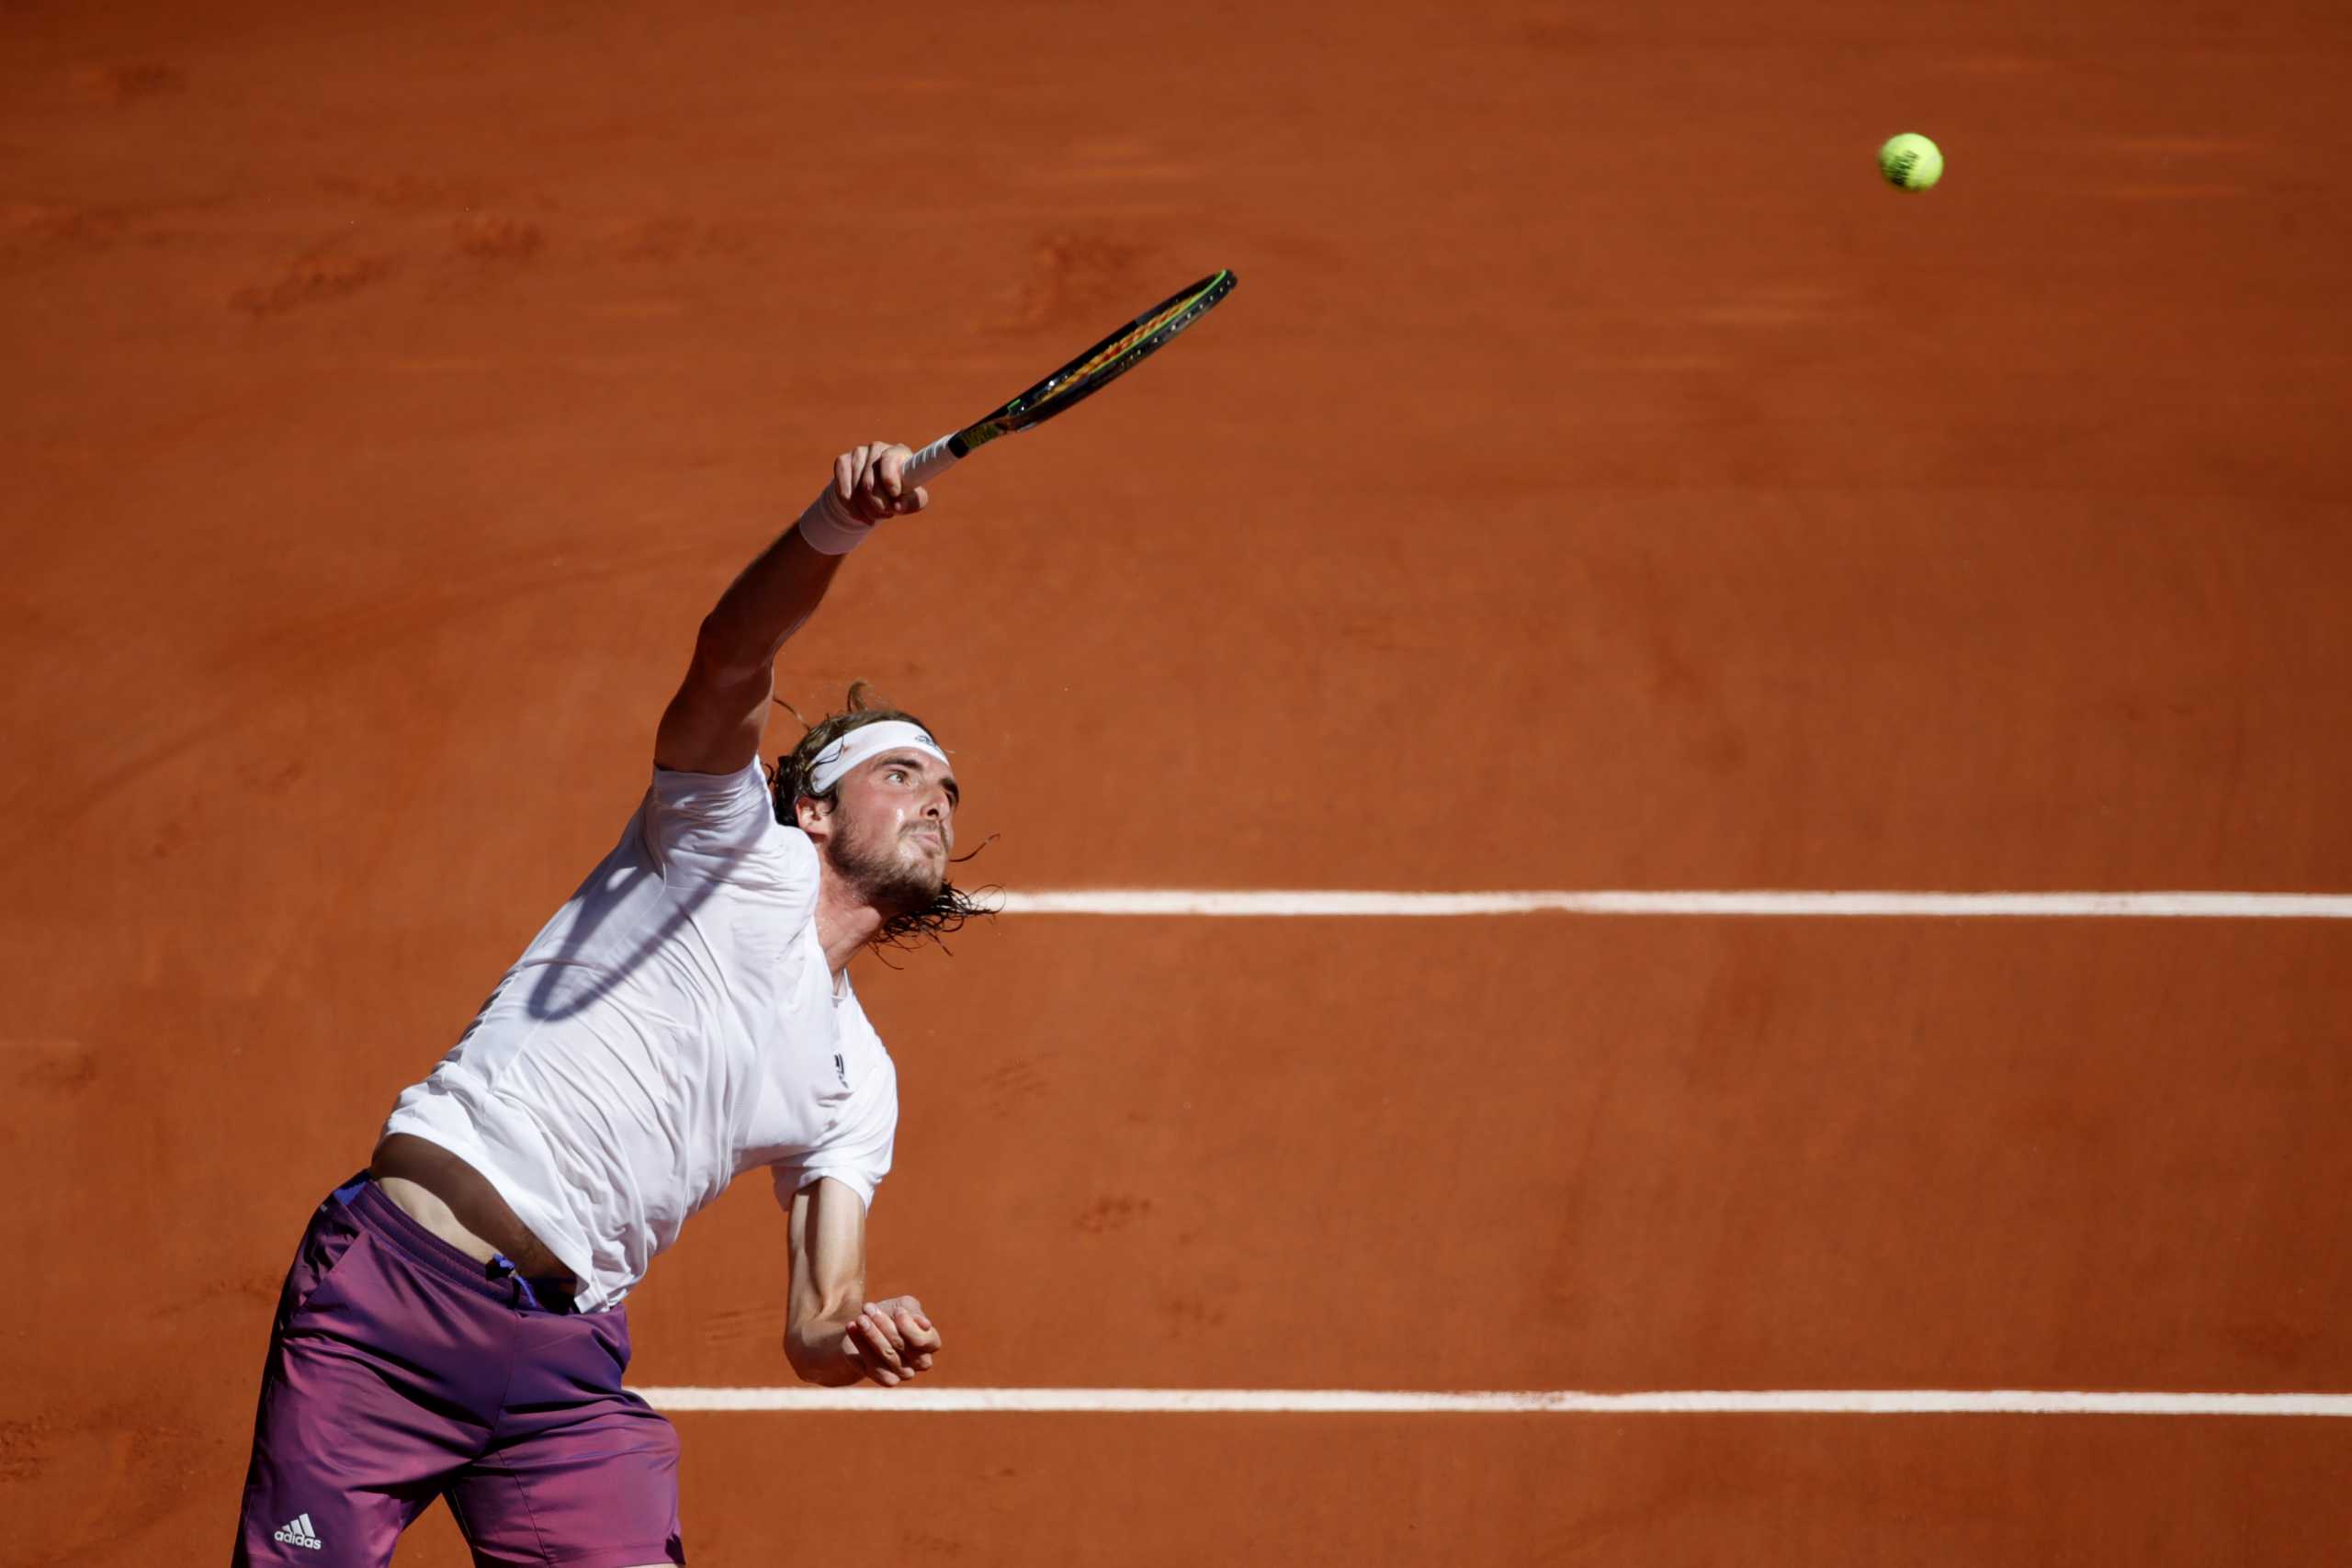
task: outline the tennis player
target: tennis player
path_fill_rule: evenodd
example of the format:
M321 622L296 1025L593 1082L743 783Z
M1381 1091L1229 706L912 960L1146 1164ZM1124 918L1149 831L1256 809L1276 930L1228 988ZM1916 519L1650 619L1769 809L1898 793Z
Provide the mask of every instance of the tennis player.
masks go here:
M650 789L612 850L534 940L447 1057L398 1100L368 1167L318 1206L284 1283L268 1348L234 1562L383 1565L403 1529L436 1497L446 1497L479 1562L605 1568L683 1562L673 1427L620 1382L631 1354L623 1301L657 1253L739 1173L767 1167L786 1216L790 1273L782 1348L803 1381L897 1386L933 1367L943 1337L916 1297L866 1295L866 1210L892 1159L898 1105L894 1064L863 1012L847 970L864 948L952 927L972 906L947 882L959 785L927 727L852 688L849 710L815 726L767 779L758 760L777 652L820 604L844 555L884 521L924 510L928 492L905 486L908 448L872 443L842 455L820 499L742 571L702 623L689 671L658 725Z

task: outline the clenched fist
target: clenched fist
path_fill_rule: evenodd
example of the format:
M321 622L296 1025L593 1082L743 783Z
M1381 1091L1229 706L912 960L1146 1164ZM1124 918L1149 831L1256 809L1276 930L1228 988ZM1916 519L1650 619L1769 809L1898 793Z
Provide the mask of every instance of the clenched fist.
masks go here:
M834 467L833 493L853 517L867 525L922 511L929 503L927 489L918 486L909 491L904 482L912 450L901 444L868 443L837 457Z
M944 1340L916 1298L909 1295L867 1302L849 1327L844 1343L845 1352L861 1366L867 1380L889 1388L931 1369ZM906 448L894 448L903 456Z

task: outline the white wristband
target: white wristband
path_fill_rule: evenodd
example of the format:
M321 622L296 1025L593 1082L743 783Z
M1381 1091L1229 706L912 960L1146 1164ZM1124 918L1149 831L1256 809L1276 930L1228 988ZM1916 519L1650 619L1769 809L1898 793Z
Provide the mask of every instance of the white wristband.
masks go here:
M875 525L858 519L851 513L830 483L804 511L795 525L803 541L819 553L838 556L850 552L872 534Z

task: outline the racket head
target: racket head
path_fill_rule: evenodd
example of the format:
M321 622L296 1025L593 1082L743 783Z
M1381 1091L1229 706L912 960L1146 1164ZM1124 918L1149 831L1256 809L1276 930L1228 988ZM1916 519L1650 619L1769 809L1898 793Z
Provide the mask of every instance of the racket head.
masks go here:
M959 432L950 440L950 449L958 457L997 437L1031 428L1077 405L1128 371L1197 320L1231 292L1238 279L1230 269L1221 269L1176 292L1106 336L994 412Z

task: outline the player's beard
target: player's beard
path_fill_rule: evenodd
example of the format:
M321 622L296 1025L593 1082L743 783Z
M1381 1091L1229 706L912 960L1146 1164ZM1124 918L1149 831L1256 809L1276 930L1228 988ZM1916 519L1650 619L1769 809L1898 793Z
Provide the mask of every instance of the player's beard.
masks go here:
M906 853L907 834L892 841L862 835L845 820L828 843L827 855L831 868L865 901L888 919L926 909L937 897L945 881L944 860Z

